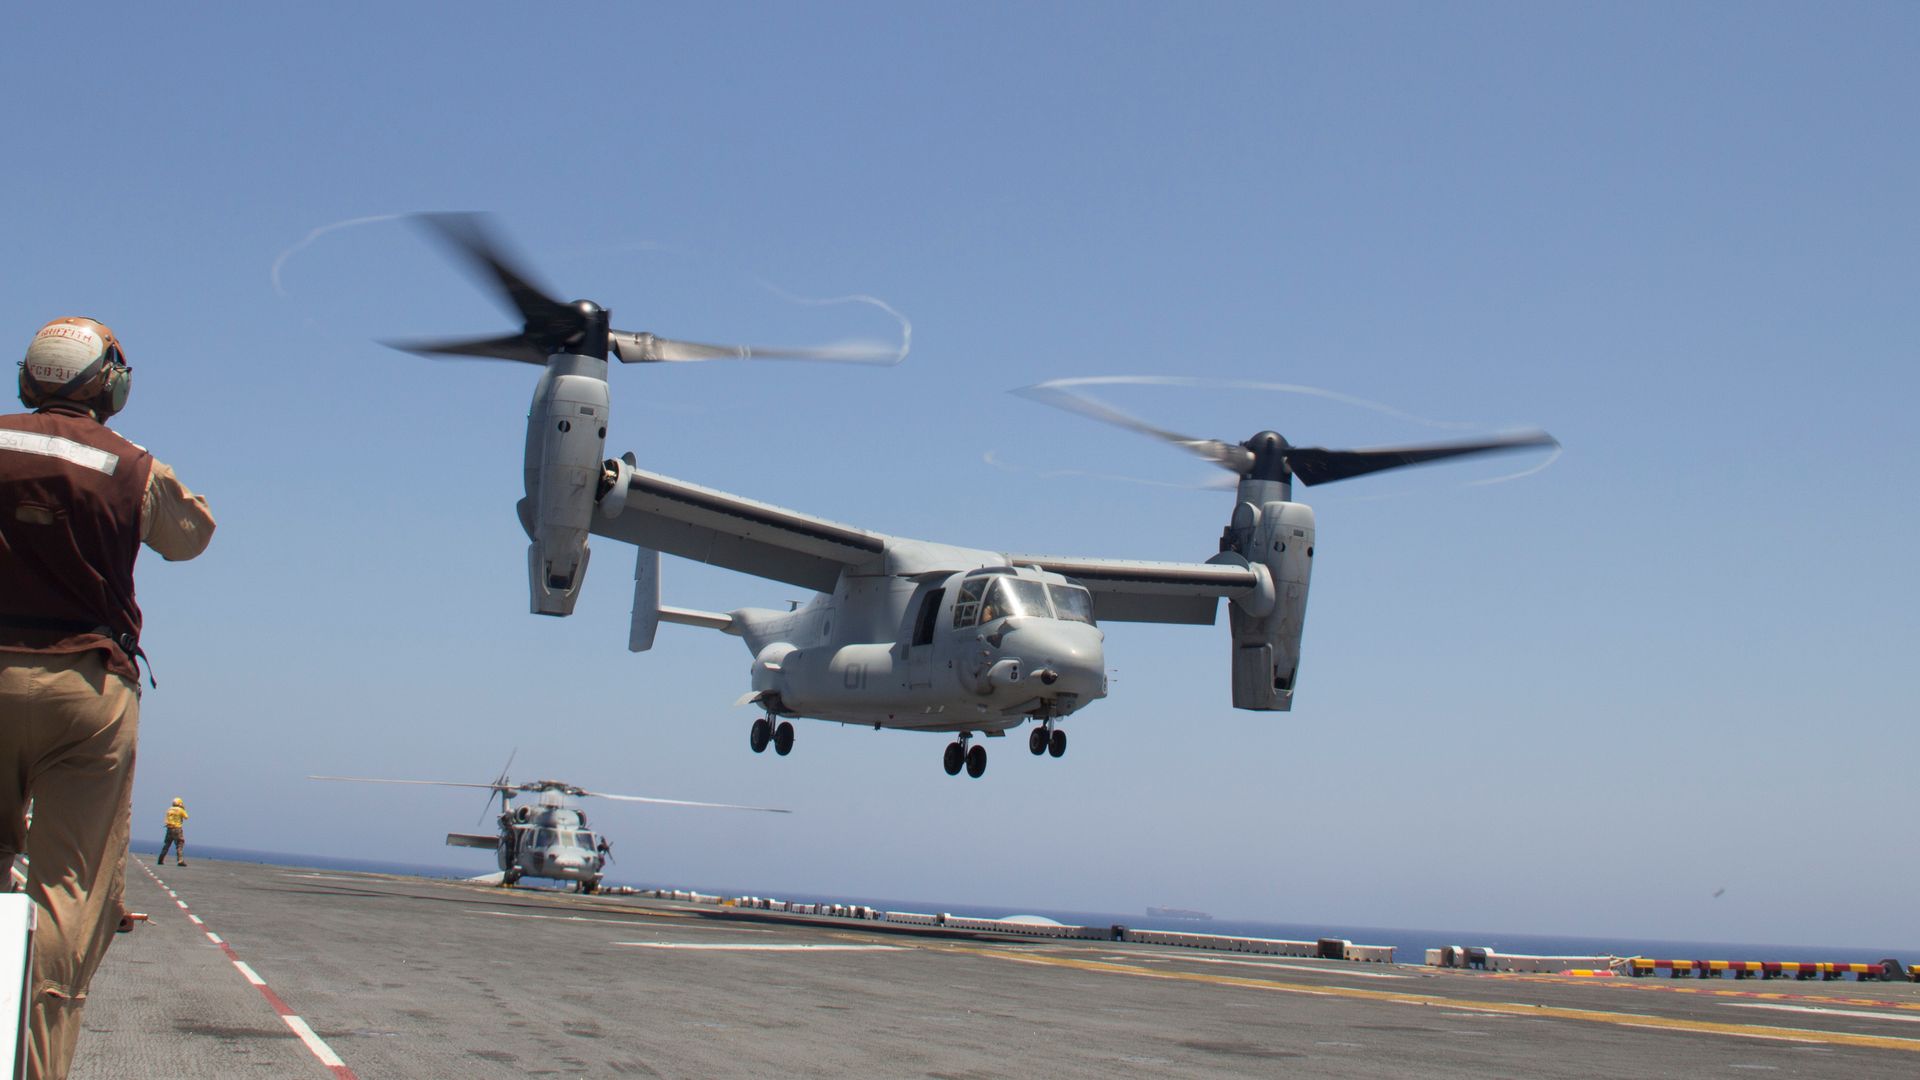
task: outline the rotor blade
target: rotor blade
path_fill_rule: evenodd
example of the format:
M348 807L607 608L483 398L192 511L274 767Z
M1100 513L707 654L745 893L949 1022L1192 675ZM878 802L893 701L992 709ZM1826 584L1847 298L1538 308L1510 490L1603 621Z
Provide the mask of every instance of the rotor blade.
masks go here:
M609 332L609 341L619 359L624 363L689 362L720 360L786 360L889 365L899 362L900 349L874 343L858 343L811 347L773 347L700 343L662 337L651 333L614 330Z
M1359 450L1332 450L1315 447L1289 447L1285 452L1287 463L1296 479L1308 486L1352 478L1390 469L1464 456L1534 448L1559 446L1558 441L1543 431L1533 431L1490 440Z
M576 795L611 799L621 801L666 805L709 808L734 809L775 813L792 813L787 809L667 799L605 793L580 790L575 792Z
M497 337L411 341L389 341L383 343L394 349L430 357L456 356L515 361L540 365L546 364L547 356L525 333Z
M522 317L530 329L568 321L573 314L570 308L530 282L529 278L504 254L503 247L486 226L486 215L474 213L428 213L414 216L413 220L433 234L444 244L466 260L477 276L493 285L508 305Z
M398 784L448 786L475 788L488 788L496 790L504 790L496 784L424 780L371 778L335 776L309 776L308 779L326 781L341 781Z
M1252 453L1239 446L1209 439L1198 439L1159 428L1085 395L1071 392L1049 382L1009 391L1014 394L1176 445L1233 472L1243 473L1253 466Z

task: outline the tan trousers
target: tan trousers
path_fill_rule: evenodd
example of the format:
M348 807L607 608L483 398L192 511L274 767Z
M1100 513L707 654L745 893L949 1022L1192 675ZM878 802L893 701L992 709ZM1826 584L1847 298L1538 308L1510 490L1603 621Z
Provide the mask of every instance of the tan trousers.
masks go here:
M35 941L28 1080L60 1080L68 1074L80 1029L87 988L113 938L121 913L137 735L139 698L137 684L106 672L100 652L53 656L0 652L0 859L24 850L30 859L26 889L40 908ZM31 830L25 823L29 802L34 810Z

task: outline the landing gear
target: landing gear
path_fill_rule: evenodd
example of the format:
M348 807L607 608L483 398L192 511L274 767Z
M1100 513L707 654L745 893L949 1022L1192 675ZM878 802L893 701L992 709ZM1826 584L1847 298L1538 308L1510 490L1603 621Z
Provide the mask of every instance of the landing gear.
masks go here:
M763 753L770 743L778 755L783 756L790 754L794 743L795 731L791 722L781 721L776 724L771 716L755 720L750 731L750 745L754 753Z
M1057 759L1065 754L1067 740L1066 733L1062 730L1051 726L1051 722L1048 722L1030 732L1029 741L1029 750L1035 756L1049 754Z
M582 894L593 894L599 891L599 878L588 880L584 879L577 882L575 892Z
M504 871L501 884L505 887L512 887L517 884L521 877L521 872L517 868Z
M979 778L986 771L987 755L984 746L970 744L972 733L961 733L959 739L947 746L944 753L943 764L948 775L957 775L964 767L970 777Z

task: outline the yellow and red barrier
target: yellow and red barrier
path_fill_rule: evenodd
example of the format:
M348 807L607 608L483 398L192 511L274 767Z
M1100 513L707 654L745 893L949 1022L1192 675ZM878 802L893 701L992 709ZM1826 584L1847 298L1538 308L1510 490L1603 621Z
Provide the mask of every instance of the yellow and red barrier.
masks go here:
M1852 974L1859 980L1891 980L1909 977L1920 978L1912 975L1895 960L1872 963L1792 962L1708 960L1677 960L1634 958L1628 972L1635 977L1646 977L1665 970L1672 978L1721 977L1729 973L1736 979L1759 978L1766 979L1787 978L1830 981Z

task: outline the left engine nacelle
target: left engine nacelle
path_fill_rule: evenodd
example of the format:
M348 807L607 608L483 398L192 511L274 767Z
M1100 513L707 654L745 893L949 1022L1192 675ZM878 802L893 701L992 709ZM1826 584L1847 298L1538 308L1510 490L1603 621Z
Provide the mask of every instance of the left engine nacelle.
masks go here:
M603 454L609 410L606 359L559 352L551 357L537 389L529 412L525 461L527 499L523 504L522 519L532 541L527 553L531 612L559 617L572 613L590 558L587 541L603 472Z

